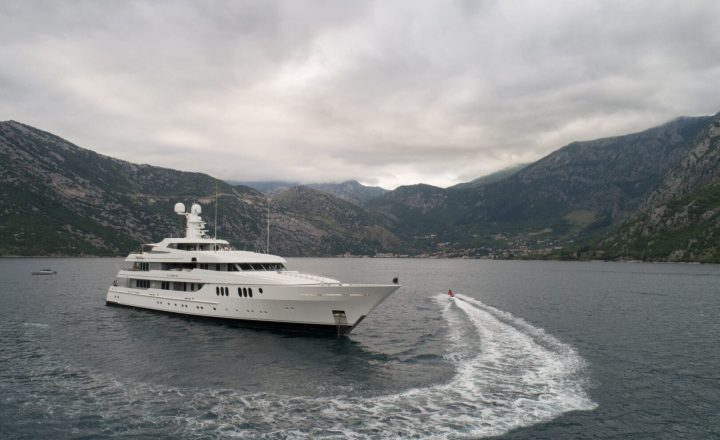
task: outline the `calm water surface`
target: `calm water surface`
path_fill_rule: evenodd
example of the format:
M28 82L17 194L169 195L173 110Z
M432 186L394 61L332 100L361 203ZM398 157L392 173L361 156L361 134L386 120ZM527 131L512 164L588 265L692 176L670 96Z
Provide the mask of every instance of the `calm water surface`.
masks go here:
M387 282L397 275L404 286L377 309L347 338L321 337L255 329L104 305L104 295L123 259L1 259L0 266L0 438L208 437L271 438L527 438L572 439L580 438L691 439L720 438L720 270L719 266L454 260L352 259L289 259L291 268L332 276L350 282ZM57 276L31 276L31 271L46 267L58 270ZM459 293L455 300L446 297L448 287Z

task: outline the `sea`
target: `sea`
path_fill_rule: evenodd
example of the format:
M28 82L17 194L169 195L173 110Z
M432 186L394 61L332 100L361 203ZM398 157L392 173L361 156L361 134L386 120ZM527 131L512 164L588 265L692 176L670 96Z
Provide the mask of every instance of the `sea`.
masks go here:
M105 293L124 260L112 258L0 259L0 439L78 439L127 438L374 439L397 438L460 439L720 439L720 265L422 259L288 259L288 267L352 282L385 284L397 276L403 287L372 312L348 337L306 334L238 325L105 305ZM57 270L57 276L33 276L30 272L47 267Z

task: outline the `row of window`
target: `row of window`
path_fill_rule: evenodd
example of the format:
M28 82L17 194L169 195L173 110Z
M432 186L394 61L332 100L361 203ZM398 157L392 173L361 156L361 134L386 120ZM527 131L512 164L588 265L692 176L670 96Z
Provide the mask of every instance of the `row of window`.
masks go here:
M177 271L197 269L207 270L235 272L244 271L271 271L284 270L285 266L281 263L225 263L221 264L201 263L191 262L193 263L160 263L159 270L166 271ZM150 271L150 263L146 262L135 262L133 266L133 270L140 271ZM155 269L158 266L154 265Z
M284 270L285 268L283 264L279 263L229 263L226 267L226 271L234 272L243 271L271 271ZM221 265L209 265L212 266L216 266L215 270L222 270L218 267ZM211 267L210 270L214 270ZM209 266L205 264L204 266ZM204 267L199 267L202 269ZM199 265L203 266L203 264Z
M193 283L179 282L161 281L138 279L130 279L129 287L133 288L159 288L163 290L186 291L194 292L199 290L203 287L203 283Z
M226 250L230 250L229 246L226 245L202 243L172 243L168 245L168 247L174 249L190 251L201 251Z
M169 281L155 281L139 279L130 279L130 287L141 288L159 288L163 290L188 291L197 291L204 287L202 283L173 282ZM253 298L253 289L250 287L237 287L238 297ZM216 296L229 296L229 288L225 286L216 286ZM263 288L258 288L258 293L263 294Z
M252 288L246 287L237 287L238 296L242 297L246 297L253 298L253 292ZM228 287L216 286L216 296L229 296L229 291ZM258 288L259 293L263 293L263 288Z

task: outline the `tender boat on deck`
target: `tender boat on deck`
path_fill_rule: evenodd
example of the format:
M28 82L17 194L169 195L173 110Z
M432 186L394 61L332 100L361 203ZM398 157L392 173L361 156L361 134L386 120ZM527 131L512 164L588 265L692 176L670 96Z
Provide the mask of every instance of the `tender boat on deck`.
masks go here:
M201 216L201 205L193 204L189 213L181 202L175 205L175 213L187 217L185 238L167 238L158 243L144 245L140 252L130 254L125 260L130 266L120 271L105 297L107 304L127 306L180 314L328 331L344 335L349 333L379 304L401 286L394 284L346 284L334 279L288 270L285 259L275 255L233 250L227 241L209 237Z

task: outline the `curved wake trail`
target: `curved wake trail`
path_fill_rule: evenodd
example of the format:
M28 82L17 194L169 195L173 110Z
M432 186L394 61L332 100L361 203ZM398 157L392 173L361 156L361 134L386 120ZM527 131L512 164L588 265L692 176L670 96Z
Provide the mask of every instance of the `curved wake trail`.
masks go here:
M169 431L179 438L205 436L269 438L396 438L400 437L471 438L499 435L514 429L548 421L568 411L594 409L596 405L585 392L585 363L573 348L521 319L471 298L460 296L450 299L438 294L434 299L440 306L449 327L449 351L445 357L455 367L455 374L445 383L372 398L345 394L331 398L285 396L267 393L244 394L226 389L196 391L149 384L128 384L100 375L69 371L59 364L51 376L60 378L53 386L64 388L67 395L77 394L70 405L57 405L54 410L74 417L80 414L99 414L106 424L119 427L127 434L127 419L136 420L133 426L141 432L167 435ZM39 371L37 377L47 377L47 371Z
M459 297L449 301L444 295L434 298L443 305L443 313L450 326L451 353L446 356L456 365L457 374L447 383L369 399L349 396L339 396L333 399L293 398L281 403L267 395L242 397L243 410L235 415L241 418L253 418L253 407L263 408L267 425L278 429L276 435L266 433L266 437L303 436L315 437L337 435L353 438L380 437L423 437L446 438L494 436L519 428L550 420L568 411L594 409L597 405L585 394L584 362L574 349L519 318L471 298ZM225 414L235 406L231 398L218 413ZM299 428L288 431L284 425L289 422ZM281 409L283 416L271 416Z

